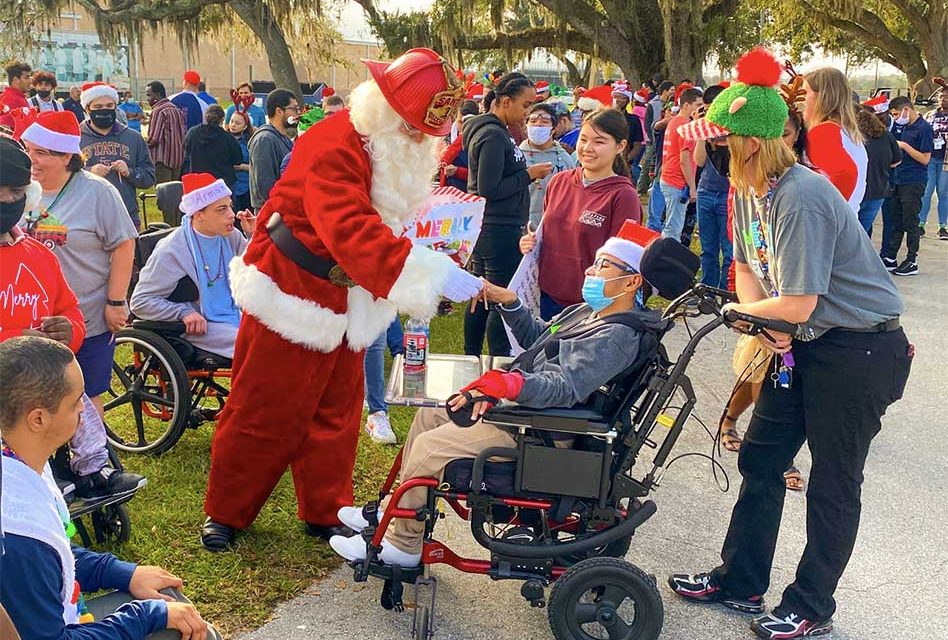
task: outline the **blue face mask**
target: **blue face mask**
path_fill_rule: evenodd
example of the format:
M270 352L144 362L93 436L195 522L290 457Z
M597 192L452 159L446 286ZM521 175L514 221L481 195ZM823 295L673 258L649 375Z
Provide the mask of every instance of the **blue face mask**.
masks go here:
M630 277L631 275L621 276L607 280L599 276L586 275L584 281L582 289L582 296L584 301L596 312L602 311L611 305L613 301L624 293L614 297L607 296L604 292L605 283L613 280Z

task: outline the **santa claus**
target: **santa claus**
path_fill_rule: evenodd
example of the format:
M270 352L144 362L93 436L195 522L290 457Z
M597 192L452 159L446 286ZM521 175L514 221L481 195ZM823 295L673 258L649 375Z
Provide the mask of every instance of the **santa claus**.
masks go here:
M401 232L430 192L439 137L447 135L465 93L449 65L435 51L415 48L391 63L364 61L373 77L352 91L349 109L316 124L298 139L288 167L259 214L256 231L244 255L231 261L229 276L233 296L243 312L235 350L233 389L219 422L213 443L201 543L211 552L229 548L237 532L251 524L287 467L292 468L299 513L308 534L325 539L345 531L335 513L353 500L352 478L363 399L363 350L382 334L399 312L418 318L432 317L442 296L460 302L476 297L482 282L461 269L447 256L412 244Z

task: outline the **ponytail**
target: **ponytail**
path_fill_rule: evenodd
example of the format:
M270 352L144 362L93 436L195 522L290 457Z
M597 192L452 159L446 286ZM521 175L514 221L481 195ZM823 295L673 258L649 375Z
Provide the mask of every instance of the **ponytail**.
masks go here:
M526 88L532 88L535 86L533 82L523 74L518 72L511 72L501 77L493 88L486 93L484 99L484 106L485 112L489 111L491 107L498 97L514 97Z
M490 111L491 106L497 96L494 89L489 89L486 93L483 100L484 110L485 113Z

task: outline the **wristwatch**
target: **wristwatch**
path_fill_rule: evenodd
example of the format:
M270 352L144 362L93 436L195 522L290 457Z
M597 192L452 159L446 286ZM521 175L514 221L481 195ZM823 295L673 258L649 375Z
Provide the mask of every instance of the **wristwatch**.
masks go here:
M124 307L127 301L123 300L117 300L107 299L107 306L120 307Z

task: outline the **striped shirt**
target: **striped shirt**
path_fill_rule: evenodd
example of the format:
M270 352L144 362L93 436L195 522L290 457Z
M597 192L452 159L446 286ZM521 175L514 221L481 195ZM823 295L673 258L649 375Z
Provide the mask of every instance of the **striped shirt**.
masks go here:
M170 102L167 98L163 98L153 106L148 131L148 138L147 142L152 160L154 164L160 163L173 169L178 169L182 166L184 158L184 116L181 110Z

